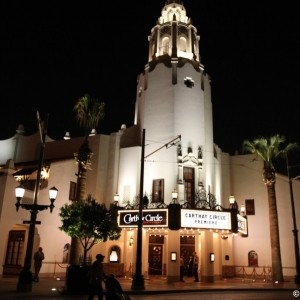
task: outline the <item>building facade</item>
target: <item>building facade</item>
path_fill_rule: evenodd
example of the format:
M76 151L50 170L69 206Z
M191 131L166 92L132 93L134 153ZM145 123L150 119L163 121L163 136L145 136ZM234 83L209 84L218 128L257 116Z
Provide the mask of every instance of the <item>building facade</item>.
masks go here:
M119 225L123 228L121 240L97 244L89 254L94 258L96 253L103 253L106 257L104 262L113 264L117 273L123 276L131 276L135 269L137 240L137 209L139 201L143 201L144 222L142 236L142 271L145 276L166 275L168 282L179 281L179 256L183 254L186 264L192 252L196 251L200 259L199 271L202 280L211 282L224 276L242 275L240 268L251 274L254 266L270 277L271 255L267 195L266 189L262 181L262 162L249 155L228 156L213 142L213 127L210 79L201 63L198 30L192 25L185 9L180 1L167 1L156 24L150 32L148 61L143 72L138 77L134 125L128 129L124 124L119 131L108 136L102 135L91 136L89 140L93 152L92 167L87 176L87 193L92 194L98 201L107 205L112 202L114 193L119 195ZM13 138L0 142L0 235L6 239L0 246L0 257L3 267L1 274L11 274L18 271L23 263L28 234L28 226L22 222L30 217L27 211L16 212L14 190L20 182L26 181L28 185L24 200L31 204L33 196L32 190L36 177L39 143L39 135L25 136L21 126ZM54 141L48 137L45 149L42 183L38 201L42 204L49 203L47 189L55 185L59 192L53 213L44 210L37 215L42 224L36 226L34 249L41 245L45 251L45 260L41 272L45 275L64 272L67 265L70 238L60 231L59 208L74 198L74 187L77 169L74 158L83 138ZM283 270L285 276L295 276L295 262L292 231L293 225L287 177L278 175L276 189L277 195ZM246 210L248 232L240 233L232 227L233 213L225 210L229 208L229 198L233 194L240 209L244 203ZM300 183L295 179L294 189L297 217L299 221L299 201ZM168 208L174 203L181 204L180 209L176 214ZM181 221L179 230L170 227L170 221ZM145 129L145 147L141 141ZM143 183L142 196L140 200L141 178ZM176 200L171 194L177 190ZM144 172L140 170L144 160ZM187 216L196 215L198 219Z

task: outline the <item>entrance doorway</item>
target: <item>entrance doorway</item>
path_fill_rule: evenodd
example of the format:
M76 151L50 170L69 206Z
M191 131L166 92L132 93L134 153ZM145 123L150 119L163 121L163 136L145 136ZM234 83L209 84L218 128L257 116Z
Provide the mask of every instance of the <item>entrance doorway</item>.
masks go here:
M163 252L164 236L162 235L154 235L150 234L149 236L148 261L149 268L148 273L150 275L164 275L164 271L165 265L163 265Z
M162 275L162 259L163 245L149 245L149 257L148 261L149 265L149 275Z

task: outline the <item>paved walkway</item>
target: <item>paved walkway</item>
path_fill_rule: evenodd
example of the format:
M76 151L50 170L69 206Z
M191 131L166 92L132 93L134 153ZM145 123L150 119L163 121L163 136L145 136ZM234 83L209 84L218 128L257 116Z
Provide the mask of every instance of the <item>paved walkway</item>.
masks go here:
M193 278L185 278L185 282L177 282L170 284L167 283L166 277L162 276L152 276L148 279L145 279L145 290L139 291L135 291L131 290L131 279L121 278L117 278L126 294L130 295L147 294L153 294L189 292L198 292L218 290L292 290L290 291L300 290L300 285L294 284L293 280L277 283L261 279L254 281L251 279L234 278L230 279L216 281L213 283L193 282ZM65 281L58 278L41 278L39 283L34 282L32 292L22 293L17 293L16 291L17 277L12 278L0 278L0 299L18 295L20 299L30 294L34 296L46 297L58 297L62 294L60 291L64 289Z

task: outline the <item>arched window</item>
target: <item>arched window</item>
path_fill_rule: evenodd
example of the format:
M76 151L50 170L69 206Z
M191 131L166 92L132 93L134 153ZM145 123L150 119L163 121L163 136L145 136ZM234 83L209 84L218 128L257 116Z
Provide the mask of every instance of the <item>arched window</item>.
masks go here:
M257 255L256 251L252 250L248 253L248 265L251 266L258 266L258 253Z
M169 54L169 37L164 37L162 40L162 53L165 54Z
M179 50L182 52L186 52L187 50L187 43L186 38L182 37L180 37L179 42Z
M121 253L120 247L119 247L115 245L111 247L109 253L109 262L112 263L120 263L120 251Z

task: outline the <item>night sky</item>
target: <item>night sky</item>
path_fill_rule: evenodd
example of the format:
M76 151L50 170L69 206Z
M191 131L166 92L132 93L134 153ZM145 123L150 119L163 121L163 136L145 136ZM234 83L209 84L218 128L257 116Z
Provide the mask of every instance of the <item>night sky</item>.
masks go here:
M121 124L133 125L137 77L143 70L148 58L148 37L166 1L161 0L129 1L40 1L36 3L29 1L7 1L0 6L1 28L1 41L0 78L1 82L0 121L0 140L10 138L20 123L24 124L27 135L36 132L35 112L38 108L42 117L46 113L50 114L48 135L55 139L62 139L67 130L73 136L84 135L75 120L71 110L77 98L87 93L106 103L106 113L105 118L98 127L98 133L108 134L119 130ZM200 54L206 71L211 77L214 129L214 142L225 152L233 153L241 148L241 141L263 135L281 134L286 136L289 142L300 142L298 117L299 113L300 51L298 17L298 10L290 1L278 3L266 1L219 1L185 0L183 3L200 36Z

